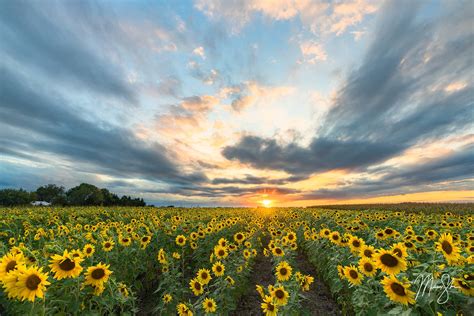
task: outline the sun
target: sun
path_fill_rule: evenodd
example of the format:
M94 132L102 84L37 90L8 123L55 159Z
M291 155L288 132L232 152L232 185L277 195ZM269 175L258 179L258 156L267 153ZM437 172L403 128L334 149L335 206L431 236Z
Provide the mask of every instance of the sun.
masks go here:
M261 203L264 207L269 208L271 206L272 202L271 200L265 199L266 200L262 200Z

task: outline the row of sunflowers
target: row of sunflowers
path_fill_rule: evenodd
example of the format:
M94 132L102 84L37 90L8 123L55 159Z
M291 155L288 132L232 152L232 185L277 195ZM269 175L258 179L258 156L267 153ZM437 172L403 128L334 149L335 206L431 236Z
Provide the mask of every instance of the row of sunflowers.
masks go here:
M263 315L292 315L305 309L304 293L312 287L315 275L306 275L297 270L295 259L298 253L305 253L338 302L343 314L375 315L379 314L446 315L467 314L474 293L472 213L436 214L377 211L348 211L315 209L242 209L210 208L192 209L170 208L114 208L86 207L82 208L6 208L0 210L0 280L2 288L0 295L0 313L10 315L41 315L62 314L85 315L131 315L139 313L162 315L227 315L236 310L241 297L250 291L259 298ZM263 256L271 260L274 283L269 285L251 285L252 274L264 273L253 269L256 259Z

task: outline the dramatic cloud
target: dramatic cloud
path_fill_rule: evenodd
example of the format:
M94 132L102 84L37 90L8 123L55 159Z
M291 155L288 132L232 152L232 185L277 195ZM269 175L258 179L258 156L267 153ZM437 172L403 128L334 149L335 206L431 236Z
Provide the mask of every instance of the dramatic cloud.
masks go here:
M408 4L401 9L395 1L385 7L383 16L379 22L379 30L360 67L351 73L335 99L322 127L308 147L303 147L295 143L280 145L273 139L266 139L256 136L245 136L236 145L226 147L223 151L224 157L246 163L258 168L283 170L293 174L311 173L339 169L358 169L384 161L422 140L439 138L455 128L460 131L472 124L473 92L471 70L473 58L471 53L474 47L472 29L455 32L451 21L452 15L447 16L438 23L419 23L416 19L417 7ZM456 18L462 26L472 19L472 13L456 11ZM465 78L465 83L447 93L442 86L452 87L453 78ZM441 85L444 89L435 89ZM426 53L431 57L426 60ZM428 49L437 46L436 50Z
M92 164L99 170L104 170L118 176L142 177L148 179L180 183L192 181L205 181L205 176L198 173L187 175L181 173L178 167L166 156L167 150L158 144L146 144L133 137L129 131L118 127L110 126L102 126L97 122L91 122L81 117L78 112L65 107L60 98L50 96L48 91L37 86L33 87L25 84L25 78L18 77L6 68L1 68L0 73L0 105L0 121L4 124L34 133L37 136L15 140L21 146L28 146L30 151L53 153L72 160Z
M2 42L0 49L4 54L26 66L39 70L46 76L62 81L70 82L71 86L79 86L86 90L92 90L112 96L124 98L128 101L135 103L136 96L124 80L125 76L119 67L107 59L105 55L92 50L84 40L73 31L63 25L56 24L50 16L48 8L40 6L36 3L29 2L21 1L12 1L2 2L0 6L0 31Z

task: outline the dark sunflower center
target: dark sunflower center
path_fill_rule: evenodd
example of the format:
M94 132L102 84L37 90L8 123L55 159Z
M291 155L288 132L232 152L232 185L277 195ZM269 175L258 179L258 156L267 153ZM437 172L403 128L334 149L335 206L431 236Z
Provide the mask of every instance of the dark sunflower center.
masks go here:
M37 290L38 286L41 282L41 279L36 275L31 275L27 278L26 283L26 287L30 290L32 291Z
M237 237L238 240L242 239L244 237L240 234L238 234Z
M274 310L274 305L270 303L268 303L267 306L267 310L273 312Z
M275 291L275 296L279 299L283 299L285 296L284 292L282 291L284 290L279 289Z
M406 296L405 288L401 285L398 283L394 283L390 285L393 292L399 296Z
M354 240L352 243L353 246L355 247L359 247L360 246L360 242L358 240Z
M394 267L398 265L398 259L390 254L384 254L379 258L381 258L381 262L386 266L390 267Z
M372 264L368 263L365 263L364 266L365 271L369 272L373 271L373 267Z
M465 282L463 281L459 281L458 284L463 288L467 290L470 290L470 286Z
M105 276L105 272L102 268L98 268L98 269L93 270L91 274L92 278L97 279L95 280L99 280L101 279Z
M218 255L221 256L223 256L225 253L225 251L221 249L221 250L218 251Z
M351 278L356 279L358 278L358 274L355 270L351 270L350 269L349 274L351 277Z
M143 242L147 242L148 241L148 237L143 237L142 240Z
M333 235L333 239L336 240L340 239L339 238L339 236L337 235Z
M68 258L64 259L59 265L60 269L64 271L70 271L74 269L75 267L75 262L73 261Z
M288 272L286 268L281 268L280 270L280 274L283 275L287 275Z
M194 285L194 288L197 290L201 290L201 284L198 282L197 281Z
M179 241L177 242L182 243L183 241L183 239L181 238L177 240Z
M453 249L451 245L448 241L443 241L442 243L442 247L443 251L445 251L448 255L452 253Z
M91 253L92 252L92 248L87 248L86 251L86 253Z
M108 242L105 244L105 248L107 248L111 247L111 243Z
M210 309L211 308L213 307L213 303L212 302L208 302L207 305Z
M367 249L368 250L364 250L364 255L367 257L372 257L372 251Z
M15 269L17 263L15 262L17 261L12 260L14 261L10 261L7 265L5 270L8 274L8 272Z
M387 228L386 230L385 228L385 233L388 234L392 234L393 230L389 228Z
M205 280L206 278L207 280L208 276L207 272L203 272L201 275L201 278Z
M277 254L281 254L282 250L280 248L276 248L275 250Z

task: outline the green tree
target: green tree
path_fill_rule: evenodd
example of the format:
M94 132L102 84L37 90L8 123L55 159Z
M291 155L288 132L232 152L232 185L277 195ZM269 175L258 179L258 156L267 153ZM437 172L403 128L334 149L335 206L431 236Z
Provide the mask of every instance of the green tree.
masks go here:
M43 186L39 187L36 191L36 195L38 200L45 201L49 202L53 204L61 204L59 205L65 204L66 200L65 190L64 187L55 185L56 184L50 184Z
M67 198L68 204L73 205L102 205L104 202L104 198L103 193L100 189L93 185L85 183L83 183L78 186L74 187L67 191Z
M0 190L0 205L8 206L23 205L27 204L29 203L35 199L35 194L22 189L2 189L4 190Z

